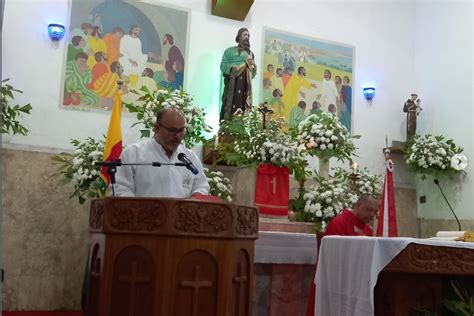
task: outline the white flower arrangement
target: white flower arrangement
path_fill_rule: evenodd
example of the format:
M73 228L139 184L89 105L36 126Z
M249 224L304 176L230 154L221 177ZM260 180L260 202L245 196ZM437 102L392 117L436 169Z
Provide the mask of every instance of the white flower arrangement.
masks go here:
M261 114L255 107L250 111L243 114L235 115L231 121L222 121L221 127L232 141L221 144L219 149L222 154L230 165L243 165L257 163L264 161L270 160L271 156L262 156L261 150L266 142L270 142L275 143L280 143L280 139L286 141L287 139L281 133L280 129L284 124L284 120L276 120L272 119L267 121L266 128L263 128ZM270 143L266 144L270 147Z
M421 136L417 134L406 147L406 162L409 167L416 172L422 174L423 180L427 174L431 174L435 176L439 176L443 174L453 173L457 173L460 171L456 163L456 155L462 156L463 148L457 146L453 140L445 140L444 136L435 136L429 134ZM464 162L467 164L467 157Z
M338 214L345 208L350 207L357 201L357 195L349 190L346 179L342 176L334 176L327 179L320 177L316 178L317 185L311 187L309 191L303 195L304 203L304 209L301 215L304 220L315 223L316 230L324 230L326 227L328 222Z
M321 159L327 159L334 157L342 161L350 159L351 155L355 152L356 148L352 140L360 136L351 136L346 127L341 124L337 117L330 113L322 112L321 113L310 115L306 119L299 123L297 130L298 135L296 137L299 143L305 145L309 155L316 156Z
M305 169L307 162L305 158L306 152L304 145L300 144L288 133L281 129L286 124L283 118L267 117L265 128L262 122L262 115L255 106L250 112L234 116L232 120L221 122L221 130L225 131L226 137L228 140L219 144L219 151L221 156L225 158L227 164L240 166L243 165L256 165L260 163L265 163L277 166L287 166L289 170L298 180L304 178L306 173Z
M77 196L80 204L84 203L89 198L94 198L98 197L98 190L100 182L100 169L95 164L95 162L102 161L104 146L104 141L97 141L90 137L84 141L80 141L72 138L71 143L76 149L71 153L63 152L52 157L54 164L58 165L57 169L58 173L55 175L60 175L65 183L71 183L74 190L70 197Z
M376 175L370 174L370 171L366 168L362 169L358 168L356 173L352 173L346 172L348 178L351 179L351 176L355 176L356 179L355 184L355 189L358 194L362 194L367 193L377 196L381 195L383 188L383 181L381 175Z
M290 135L285 134L281 134L273 140L267 139L263 144L260 149L260 162L267 163L278 166L288 166L294 159L298 159L302 156L303 152L301 147L292 139Z
M341 212L345 208L351 208L357 200L359 195L365 193L369 193L378 196L381 194L383 184L381 176L371 174L367 168L362 169L358 169L356 173L339 168L335 168L332 175L327 179L320 176L315 177L316 182L315 186L312 186L309 191L303 194L304 208L299 216L302 220L314 222L316 230L323 230L329 221Z
M221 171L211 171L204 167L204 171L207 177L210 188L210 195L219 197L228 202L232 202L232 186L229 179L223 175Z
M150 92L144 85L139 91L132 91L137 94L141 95L136 104L124 103L130 113L136 113L137 121L133 126L140 124L145 127L141 131L141 137L150 137L156 121L156 114L163 108L171 106L178 108L182 111L185 117L187 126L187 132L184 138L184 142L189 149L195 144L205 140L203 133L212 131L211 127L205 123L205 113L202 108L196 107L193 103L193 97L189 94L182 90L166 90L162 89Z

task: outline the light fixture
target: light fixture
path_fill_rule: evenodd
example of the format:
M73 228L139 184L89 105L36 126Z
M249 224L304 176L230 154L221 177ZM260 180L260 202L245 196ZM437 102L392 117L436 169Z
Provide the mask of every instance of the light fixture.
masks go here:
M65 31L65 27L62 25L53 23L48 25L48 32L50 39L54 42L56 42L60 40L64 37Z
M363 87L363 91L364 97L365 97L367 101L371 101L373 98L375 94L375 88L371 87L365 87L364 89Z

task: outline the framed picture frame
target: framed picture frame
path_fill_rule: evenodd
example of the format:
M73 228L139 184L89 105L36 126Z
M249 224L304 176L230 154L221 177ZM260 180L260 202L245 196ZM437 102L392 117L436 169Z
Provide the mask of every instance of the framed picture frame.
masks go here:
M282 117L286 120L288 127L296 127L307 116L321 111L333 113L348 130L352 131L353 101L352 85L354 74L354 67L355 47L348 45L309 37L269 28L263 28L262 62L261 66L262 72L260 102L267 102L272 108L276 115Z
M117 82L120 78L123 82L123 102L136 102L139 95L132 92L145 86L150 90L161 88L179 89L184 87L189 23L189 12L185 9L157 4L153 4L136 1L116 0L84 0L70 2L70 21L66 39L67 45L63 70L63 87L60 108L84 111L110 111L113 105L113 100L118 90Z

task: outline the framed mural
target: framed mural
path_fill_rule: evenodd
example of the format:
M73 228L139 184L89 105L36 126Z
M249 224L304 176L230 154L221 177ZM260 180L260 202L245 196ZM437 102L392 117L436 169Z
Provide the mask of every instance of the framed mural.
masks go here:
M160 87L176 89L182 88L184 83L186 48L187 48L188 20L188 10L130 0L82 0L72 2L71 7L67 53L65 59L63 74L63 95L60 107L83 111L99 110L104 111L111 110L117 89L117 81L120 77L124 83L123 90L123 102L135 102L139 96L130 92L145 86L152 91Z
M263 72L261 87L260 101L269 103L277 115L284 117L289 127L295 127L307 116L322 111L330 112L337 116L343 125L350 131L352 127L352 91L354 56L354 47L348 45L311 38L276 30L265 28L263 36L264 42L262 63L261 68Z

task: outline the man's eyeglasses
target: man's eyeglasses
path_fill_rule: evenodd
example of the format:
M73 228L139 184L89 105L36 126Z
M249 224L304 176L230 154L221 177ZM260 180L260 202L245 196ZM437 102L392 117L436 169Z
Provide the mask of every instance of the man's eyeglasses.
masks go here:
M186 127L181 128L179 129L175 128L171 128L167 127L160 123L157 123L166 130L167 130L168 133L172 135L176 135L186 133L187 130Z

